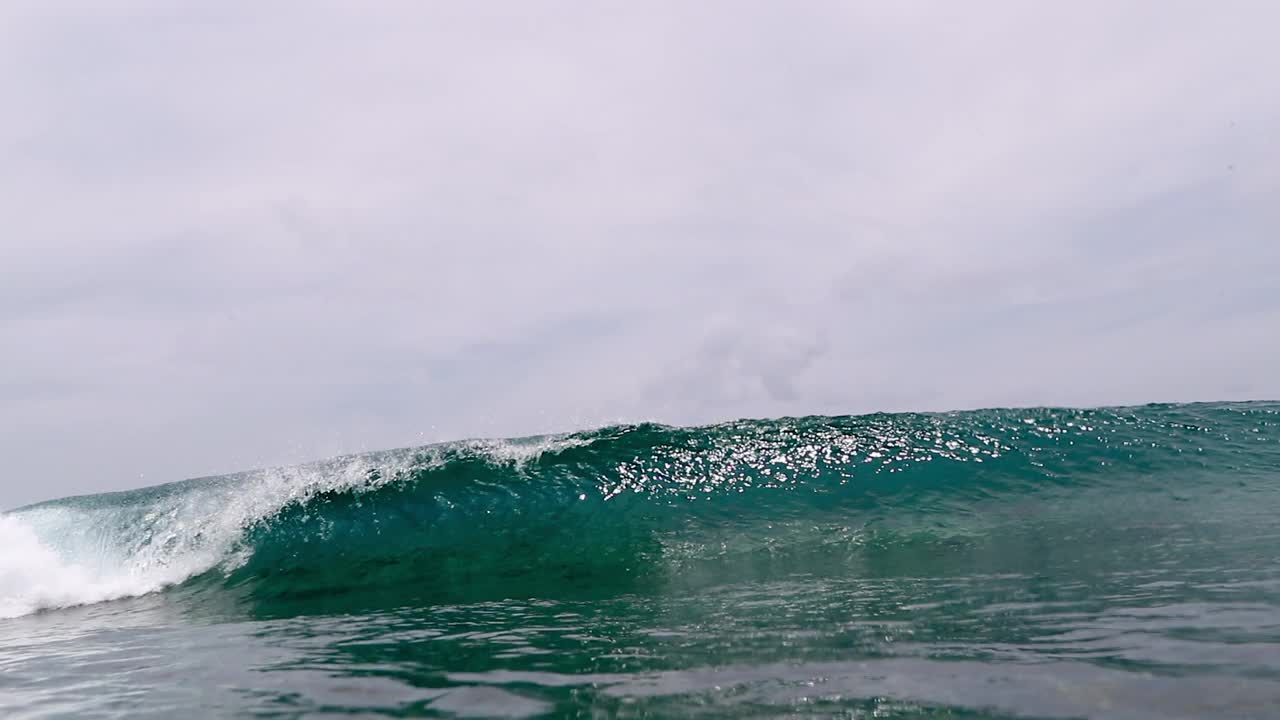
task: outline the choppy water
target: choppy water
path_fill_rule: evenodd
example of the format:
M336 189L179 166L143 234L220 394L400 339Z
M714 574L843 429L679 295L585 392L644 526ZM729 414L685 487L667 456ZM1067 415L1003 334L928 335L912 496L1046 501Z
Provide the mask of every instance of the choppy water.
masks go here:
M41 504L0 517L0 716L138 717L383 715L489 717L814 717L1275 718L1280 708L1280 403L1247 403L1090 410L1030 410L747 421L706 428L618 427L565 436L416 448Z

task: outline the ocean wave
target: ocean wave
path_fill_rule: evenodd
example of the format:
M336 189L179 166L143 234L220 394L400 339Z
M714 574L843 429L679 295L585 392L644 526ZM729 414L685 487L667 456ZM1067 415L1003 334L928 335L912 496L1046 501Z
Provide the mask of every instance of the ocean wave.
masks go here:
M1280 464L1280 406L1270 402L1083 410L1045 409L742 421L709 427L621 426L568 435L507 441L472 441L343 457L311 464L180 482L143 490L63 499L20 509L0 516L0 617L150 593L176 586L193 593L234 593L244 601L277 607L320 600L398 605L478 598L659 591L664 586L755 573L873 573L891 555L900 571L983 547L1010 547L1001 562L1036 562L1033 547L1062 538L1139 537L1142 525L1125 524L1135 508L1185 515L1199 498L1211 503L1223 488L1272 487Z

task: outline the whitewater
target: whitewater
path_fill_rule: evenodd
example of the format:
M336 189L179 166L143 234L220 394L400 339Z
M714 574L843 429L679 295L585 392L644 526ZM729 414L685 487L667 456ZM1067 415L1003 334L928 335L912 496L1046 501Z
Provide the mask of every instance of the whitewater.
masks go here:
M0 561L0 618L14 617L40 610L74 606L152 593L212 570L230 571L242 564L252 549L244 545L245 532L271 519L283 509L325 493L363 493L381 485L379 477L395 478L415 464L418 471L438 467L449 453L471 453L495 462L509 461L515 465L546 450L573 446L579 441L570 437L498 441L470 441L421 449L342 457L302 466L261 470L228 476L198 479L137 491L78 497L42 503L0 516L0 546L7 549Z
M121 492L54 500L0 514L0 714L15 717L275 716L356 715L468 717L628 716L1264 718L1280 712L1280 404L1259 402L1078 409L1047 408L739 421L695 429L635 424L538 438L460 442L363 454Z

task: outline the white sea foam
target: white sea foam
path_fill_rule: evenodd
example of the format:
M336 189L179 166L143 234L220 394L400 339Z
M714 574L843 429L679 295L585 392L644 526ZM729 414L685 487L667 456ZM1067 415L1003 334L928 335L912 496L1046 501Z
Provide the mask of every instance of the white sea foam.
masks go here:
M368 486L371 465L365 458L351 457L298 467L267 470L120 495L107 495L61 501L0 515L0 618L19 616L44 609L74 606L151 593L217 567L228 567L243 559L247 549L239 546L245 529L292 503L304 501L318 492Z
M40 609L81 604L133 594L139 589L128 587L122 578L104 579L88 568L66 561L41 541L35 531L20 518L0 516L0 598L0 618L10 618L30 613Z
M518 465L549 451L553 452L585 442L571 436L513 441L478 441L429 448L344 457L299 466L265 470L126 493L68 499L0 515L0 618L14 617L41 610L82 605L151 593L217 568L228 570L245 561L251 550L240 543L246 530L291 504L303 502L318 493L372 488L394 480L398 471L448 462L450 448Z

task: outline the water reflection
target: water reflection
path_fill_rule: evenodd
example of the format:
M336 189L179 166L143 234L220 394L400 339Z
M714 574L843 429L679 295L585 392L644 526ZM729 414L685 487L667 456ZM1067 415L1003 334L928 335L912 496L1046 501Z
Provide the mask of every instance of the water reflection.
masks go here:
M0 622L0 716L138 717L137 707L159 718L198 708L211 715L251 714L286 717L334 714L514 717L555 715L740 717L746 715L922 717L1280 717L1280 572L1267 545L1219 538L1213 547L1241 563L1226 567L1191 542L1133 548L1121 561L1076 562L1090 547L1031 546L1002 553L970 546L931 558L927 573L903 574L901 569L924 567L874 550L860 564L810 565L788 574L776 563L765 573L717 583L714 575L617 596L522 598L379 609L337 603L333 612L292 616L266 612L248 588L207 595L185 590Z

